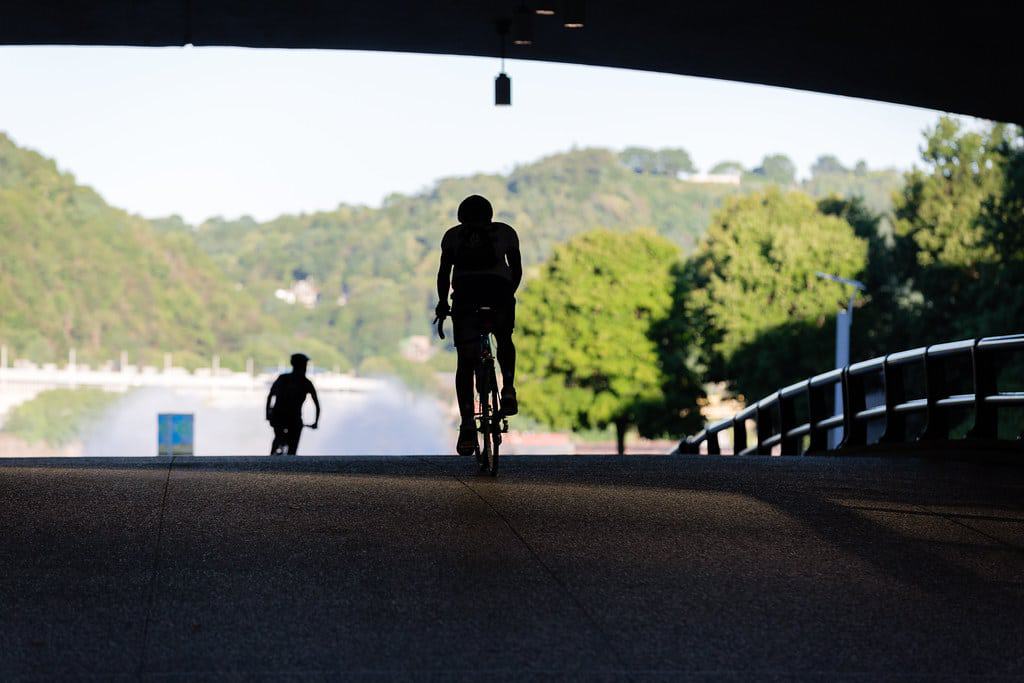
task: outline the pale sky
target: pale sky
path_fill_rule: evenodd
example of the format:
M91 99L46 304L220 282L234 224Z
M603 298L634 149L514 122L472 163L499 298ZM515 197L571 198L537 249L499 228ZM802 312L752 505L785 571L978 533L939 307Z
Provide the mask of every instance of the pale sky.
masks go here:
M335 208L340 202L378 205L389 192L416 193L441 177L510 170L516 165L576 146L621 148L632 145L687 148L702 171L727 158L753 167L768 153L788 153L803 174L820 154L833 153L849 166L863 158L872 167L908 168L917 161L922 129L936 123L937 111L753 85L635 71L510 60L505 67L513 82L513 107L493 106L493 79L500 69L496 59L343 51L297 51L230 48L157 48L0 47L0 128L19 144L42 152L115 205L151 218L177 213L194 223L216 214L231 218L246 214L265 220L281 214Z

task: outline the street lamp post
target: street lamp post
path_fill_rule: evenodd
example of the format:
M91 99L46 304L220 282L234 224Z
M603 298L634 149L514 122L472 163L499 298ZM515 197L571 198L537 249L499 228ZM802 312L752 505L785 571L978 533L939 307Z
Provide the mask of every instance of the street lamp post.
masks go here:
M829 280L854 289L849 296L847 310L838 312L836 324L835 368L842 368L848 365L850 361L850 340L854 303L857 291L866 291L865 285L859 281L821 272L815 273L819 278ZM834 396L835 414L839 414L843 409L842 383L836 383ZM837 430L829 430L829 447L834 448L838 446L839 440Z

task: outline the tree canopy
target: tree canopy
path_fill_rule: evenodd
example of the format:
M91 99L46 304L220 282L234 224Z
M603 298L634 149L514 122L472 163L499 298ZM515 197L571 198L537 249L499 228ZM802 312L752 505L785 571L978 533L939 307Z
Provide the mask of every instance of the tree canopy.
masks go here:
M722 161L713 166L710 171L711 174L723 174L736 173L741 174L745 172L745 170L742 164L736 161Z
M823 174L845 173L849 172L842 164L836 156L832 155L822 155L811 165L811 172L812 176L817 176Z
M991 335L1020 331L1020 322L1024 317L1024 255L1021 248L1024 232L1024 187L1021 174L1024 167L1024 138L1019 127L995 123L979 129L966 129L958 120L944 116L927 134L922 153L923 167L907 173L905 187L896 200L895 246L903 253L898 278L911 284L916 298L905 325L912 326L920 338L935 341L950 337Z
M696 169L689 154L685 149L679 148L652 149L640 147L629 147L621 152L619 156L623 163L637 173L674 176L680 173L695 173Z
M760 166L754 168L751 172L753 175L762 177L771 182L784 186L789 186L794 184L796 179L796 169L795 165L789 157L783 154L773 154L764 157Z
M635 425L643 436L675 434L700 423L695 401L701 393L699 379L689 371L685 360L694 340L687 327L669 319L673 309L673 285L680 258L679 248L650 231L626 233L598 230L581 234L555 250L538 277L530 282L520 298L517 328L520 333L519 391L524 412L546 424L574 430L615 426L621 453L627 428Z
M736 390L753 399L786 383L780 377L800 378L831 366L831 322L847 294L835 284L815 277L818 271L849 277L857 276L866 264L867 244L841 216L823 214L813 200L802 193L771 190L766 193L733 198L715 215L704 241L689 264L689 315L704 335L705 361L713 378L732 382Z

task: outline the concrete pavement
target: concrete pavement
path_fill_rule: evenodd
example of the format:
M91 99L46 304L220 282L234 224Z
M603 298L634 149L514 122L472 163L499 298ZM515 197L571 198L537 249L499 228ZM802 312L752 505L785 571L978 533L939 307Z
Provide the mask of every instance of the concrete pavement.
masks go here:
M674 457L507 457L497 480L476 476L468 460L455 458L360 458L113 460L0 460L0 677L201 678L369 678L770 679L1023 677L1024 662L1024 468L904 459Z

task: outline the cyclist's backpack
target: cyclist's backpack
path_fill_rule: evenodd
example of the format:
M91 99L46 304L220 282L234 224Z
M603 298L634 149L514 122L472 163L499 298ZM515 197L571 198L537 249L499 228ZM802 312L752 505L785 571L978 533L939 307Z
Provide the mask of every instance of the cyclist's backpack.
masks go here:
M489 225L485 226L475 227L464 226L462 239L455 256L454 265L461 270L477 271L489 269L496 265L498 260Z

